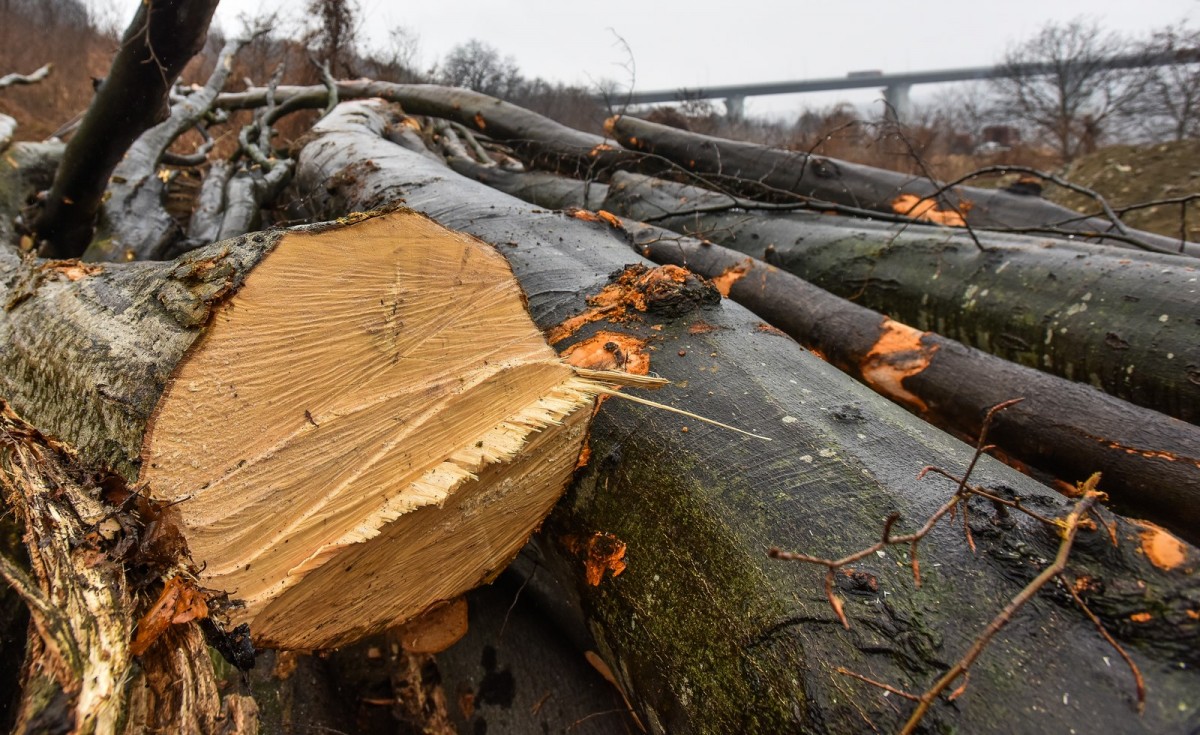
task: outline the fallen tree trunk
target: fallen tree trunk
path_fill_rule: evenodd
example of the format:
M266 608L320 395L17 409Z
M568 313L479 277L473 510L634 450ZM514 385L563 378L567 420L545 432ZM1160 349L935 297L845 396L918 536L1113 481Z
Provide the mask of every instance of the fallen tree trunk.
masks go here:
M922 332L834 295L795 276L736 251L656 227L625 220L623 225L644 255L660 264L679 265L716 281L721 291L838 367L936 425L968 441L979 435L987 409L1017 394L1026 400L998 416L990 435L1011 462L1027 463L1070 489L1096 471L1103 473L1106 490L1122 512L1158 522L1195 544L1200 537L1200 428L1120 400L1093 388L1004 360L931 332ZM583 207L585 183L546 174L502 173L456 158L448 162L456 171L539 206ZM617 175L616 187L624 196L637 189L637 178Z
M1025 400L997 416L988 437L1010 458L1036 467L1071 488L1094 472L1102 472L1105 489L1121 512L1158 522L1195 545L1200 538L1200 427L1128 403L1093 388L1012 363L930 332L923 332L833 295L793 275L738 252L652 227L628 223L627 228L645 255L658 263L679 265L717 281L727 295L845 371L934 424L968 441L980 434L987 409L1015 395Z
M652 220L683 233L715 241L790 272L822 288L916 328L937 333L1020 364L1093 385L1119 398L1194 423L1200 422L1200 323L1194 319L1200 272L1193 259L1013 236L987 235L982 251L959 230L914 225L901 228L809 213L765 214L737 211L728 197L701 189L620 172L602 207L635 220Z
M473 90L426 84L404 84L362 80L336 82L338 100L381 98L401 105L406 113L447 119L506 142L529 165L583 179L603 179L619 168L645 157L640 154L614 146L609 138L573 129L531 111ZM285 86L275 88L274 97L280 106L289 109L324 108L330 94L324 86ZM267 103L267 88L254 88L242 92L221 94L214 105L222 109L243 109L261 107Z
M112 468L166 504L207 589L228 592L231 624L248 623L257 643L284 648L332 647L405 620L486 580L513 557L558 497L576 462L596 384L579 378L556 358L528 317L507 265L491 248L444 230L409 211L361 221L249 236L205 247L173 262L89 266L75 261L23 261L8 249L0 252L0 395L38 427L73 445L86 465Z
M111 174L137 136L164 118L169 90L192 57L203 47L209 23L218 0L158 0L154 3L142 3L126 31L107 76L67 146L63 160L42 211L33 227L42 256L57 258L81 256L91 240L97 213Z
M894 511L918 523L953 492L949 483L913 480L927 463L960 472L971 451L867 390L787 339L759 330L760 320L732 303L717 303L682 269L622 268L632 260L625 240L607 225L534 209L384 140L387 117L377 105L344 104L317 125L297 167L299 194L325 216L397 200L501 247L528 296L531 314L572 360L636 371L653 370L675 381L664 402L774 438L768 442L639 405L606 399L590 429L590 460L549 521L542 544L560 570L561 594L579 595L581 612L607 664L654 732L857 731L865 721L890 729L907 716L865 686L835 672L840 665L904 687L937 676L1054 552L1057 534L1013 517L993 523L973 514L976 555L953 529L927 536L920 554L936 566L915 591L905 565L872 557L836 582L840 590L860 589L844 608L855 627L845 632L820 593L818 577L768 559L764 550L776 543L835 553L879 540L884 518ZM1104 532L1083 532L1075 571L1107 583L1087 589L1088 605L1124 639L1138 641L1132 656L1146 665L1152 697L1142 718L1121 694L1129 673L1097 663L1108 653L1089 618L1073 608L1037 604L1018 625L1029 635L999 636L973 669L972 686L951 705L934 707L929 725L978 732L1063 729L1094 721L1112 729L1179 730L1197 715L1178 706L1197 685L1197 673L1169 662L1194 661L1200 624L1186 612L1200 605L1195 549L1171 540L1179 562L1157 567L1142 551L1142 528L1115 517L1116 548ZM1017 494L1049 515L1062 510L1065 500L997 462L984 459L971 482ZM1151 608L1150 625L1130 624Z
M1071 210L1035 196L1013 194L1003 190L960 186L943 193L939 181L814 155L703 135L626 116L610 118L606 128L628 149L668 159L685 170L710 178L724 190L747 196L777 197L788 194L891 214L961 222L977 228L1045 228L1101 238L1114 231L1114 223L1098 217L1086 218ZM1200 244L1188 243L1152 233L1130 230L1127 237L1106 240L1120 245L1134 239L1152 251L1200 256Z

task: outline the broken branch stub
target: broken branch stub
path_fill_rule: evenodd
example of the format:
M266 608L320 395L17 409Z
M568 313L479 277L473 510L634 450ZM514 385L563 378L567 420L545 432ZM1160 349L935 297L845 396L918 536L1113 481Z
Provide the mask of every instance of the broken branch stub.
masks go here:
M406 620L489 579L513 557L562 492L575 466L597 385L558 360L533 323L507 262L487 244L449 231L413 212L399 211L377 217L241 238L212 245L173 262L94 266L0 259L0 282L16 284L1 292L0 342L18 348L0 351L0 392L36 425L77 446L86 461L112 466L167 504L208 589L229 593L231 624L248 623L257 643L283 648L331 648Z

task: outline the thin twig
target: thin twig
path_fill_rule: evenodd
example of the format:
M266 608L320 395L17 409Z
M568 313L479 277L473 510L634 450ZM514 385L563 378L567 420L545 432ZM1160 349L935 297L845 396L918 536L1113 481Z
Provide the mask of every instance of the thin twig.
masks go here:
M871 685L892 693L909 700L914 701L920 701L918 696L912 694L889 685L851 671L843 667L838 667L836 671L840 674L857 679Z
M1145 705L1145 683L1139 668L1127 652L1112 636L1107 630L1100 619L1089 608L1076 590L1073 581L1066 578L1065 574L1059 573L1059 579L1083 612L1091 621L1099 633L1122 658L1130 669L1135 681L1137 705L1139 715L1144 713Z
M900 732L900 735L912 735L936 698L959 678L965 674L997 633L1011 621L1016 612L1038 593L1045 584L1059 575L1065 568L1070 551L1079 528L1079 521L1103 495L1093 489L1088 489L1066 518L1061 522L1063 538L1053 563L1047 567L1013 598L978 637L963 657L919 697L919 703ZM1094 487L1096 475L1088 482Z

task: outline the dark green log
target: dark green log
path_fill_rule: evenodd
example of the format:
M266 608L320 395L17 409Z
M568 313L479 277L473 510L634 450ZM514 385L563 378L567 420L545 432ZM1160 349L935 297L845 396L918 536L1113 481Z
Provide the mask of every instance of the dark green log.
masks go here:
M627 226L647 257L661 264L676 264L713 279L725 275L729 296L847 372L936 425L967 440L979 435L987 409L1015 395L1025 400L1000 414L989 437L1006 455L1074 486L1095 472L1102 472L1106 491L1122 512L1155 521L1194 543L1200 543L1200 427L1128 403L1090 387L1013 363L930 332L921 332L834 295L795 276L733 250L656 228L631 224Z
M954 486L940 478L914 479L928 463L961 473L971 450L883 399L785 338L761 330L759 319L734 303L700 306L682 296L704 292L701 285L686 279L680 286L642 292L648 310L627 321L601 318L558 345L579 344L602 329L645 340L651 369L675 382L655 399L774 438L768 442L618 399L607 399L591 426L591 459L545 527L541 544L556 561L540 574L580 601L581 625L594 635L599 650L653 732L859 732L869 722L883 731L898 729L911 707L835 671L840 666L920 692L964 652L981 629L1056 551L1057 533L1020 517L992 523L990 510L978 505L971 515L978 551L972 554L957 527L940 528L921 547L928 578L915 590L903 552L873 556L855 567L870 581L857 593L843 588L853 629L842 630L821 591L821 570L771 561L764 552L774 543L832 557L875 543L889 512L903 513L903 529L913 528L948 497ZM1071 571L1104 581L1087 593L1090 606L1132 648L1154 694L1141 718L1133 709L1128 675L1087 618L1058 590L1044 592L975 664L969 688L951 705L938 704L925 722L932 729L982 733L1096 728L1133 732L1184 732L1200 722L1194 699L1200 623L1187 613L1200 605L1200 589L1190 571L1200 560L1194 548L1180 545L1186 562L1172 571L1155 568L1140 551L1137 526L1115 517L1120 545L1115 548L1105 532L1084 532ZM318 124L299 161L298 189L324 216L383 206L403 196L407 205L502 248L527 293L534 320L546 330L587 309L584 298L603 289L612 273L634 260L622 232L538 209L463 178L383 139L385 119L376 105L345 104ZM1015 492L1046 514L1061 514L1068 502L996 461L983 460L972 480L1001 492ZM623 574L588 585L583 560L570 550L601 532L628 544Z
M710 178L724 189L743 195L775 198L790 194L893 215L907 213L913 204L897 204L897 199L906 193L920 199L937 195L942 184L927 178L804 153L703 135L626 116L611 118L607 128L627 148L667 159L684 169ZM1002 190L960 186L938 198L936 209L960 213L973 228L1047 228L1094 235L1114 230L1111 221L1099 218L1083 218L1076 212L1035 196L1015 194ZM1200 245L1146 232L1130 230L1128 235L1156 251L1200 256Z
M603 208L636 220L655 220L671 229L710 239L791 272L820 287L921 330L931 331L1015 362L1097 387L1124 400L1194 423L1200 422L1200 272L1195 259L1077 244L1055 239L988 234L982 252L961 230L918 225L900 226L807 213L769 214L732 210L728 196L621 172L615 178ZM674 212L708 211L702 214L667 216Z
M922 333L739 252L651 226L628 221L625 226L646 257L658 263L680 265L711 279L723 276L729 296L848 373L936 425L968 441L979 434L983 417L991 406L1018 394L1026 400L998 416L991 437L1009 457L1072 486L1098 470L1104 474L1106 490L1122 511L1158 522L1194 543L1200 541L1200 427L1128 403L1093 388L1008 361L929 332ZM491 173L495 170L452 158L454 169L510 194L542 206L577 207L583 203L583 183L547 174Z
M100 204L112 172L137 136L166 117L169 90L188 62L203 46L217 0L159 0L141 3L123 38L107 76L68 146L45 205L33 228L43 257L60 258L79 256L89 244Z

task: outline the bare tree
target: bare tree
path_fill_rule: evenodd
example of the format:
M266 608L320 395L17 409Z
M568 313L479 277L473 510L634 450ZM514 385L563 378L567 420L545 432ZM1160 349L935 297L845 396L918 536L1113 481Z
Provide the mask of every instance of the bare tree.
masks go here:
M1078 19L1068 23L1047 25L1034 37L1009 50L1004 62L1008 76L995 79L995 84L1001 107L1052 144L1064 160L1070 160L1081 153L1093 150L1109 129L1114 115L1129 103L1137 91L1135 76L1125 70L1108 68L1108 60L1125 52L1128 46L1121 38L1104 32L1095 23Z
M442 83L452 86L463 87L502 98L512 96L523 82L519 69L511 56L503 57L495 47L475 38L453 48L443 63L439 76Z
M1196 52L1200 47L1200 30L1181 26L1168 26L1154 32L1139 48L1139 52L1148 56L1166 55L1178 58L1178 63L1146 68L1143 72L1138 95L1130 110L1140 127L1154 139L1168 138L1176 140L1200 136L1200 64Z
M354 73L351 67L357 57L359 4L354 0L309 0L307 9L313 18L315 26L306 39L310 47L314 49L319 59L327 65L334 76L352 76Z

